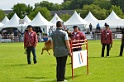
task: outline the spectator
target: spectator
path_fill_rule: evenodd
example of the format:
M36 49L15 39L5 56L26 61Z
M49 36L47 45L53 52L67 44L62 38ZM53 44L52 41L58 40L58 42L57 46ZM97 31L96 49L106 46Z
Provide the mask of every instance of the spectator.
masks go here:
M100 24L98 23L96 27L97 32L100 32L101 28L100 29Z
M90 22L89 27L91 33L92 30L92 24Z

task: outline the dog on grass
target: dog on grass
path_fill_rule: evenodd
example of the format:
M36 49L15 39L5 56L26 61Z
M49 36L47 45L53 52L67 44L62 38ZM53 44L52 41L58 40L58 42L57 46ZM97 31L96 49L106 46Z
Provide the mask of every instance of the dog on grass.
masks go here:
M50 54L49 50L52 49L51 42L51 40L48 40L44 43L44 47L42 49L41 56L43 53L45 49L48 53L50 56Z

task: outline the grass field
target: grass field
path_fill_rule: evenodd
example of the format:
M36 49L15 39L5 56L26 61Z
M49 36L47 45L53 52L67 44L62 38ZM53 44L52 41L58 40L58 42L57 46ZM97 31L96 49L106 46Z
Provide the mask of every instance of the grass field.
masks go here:
M48 54L45 50L44 55L40 55L41 49L43 46L43 41L42 43L38 43L36 50L37 54L37 59L38 63L34 65L33 62L31 65L27 65L26 59L26 55L24 54L23 43L0 43L0 82L56 82L56 64L55 59L53 55L49 55ZM113 47L110 52L110 57L107 57L101 58L101 45L99 40L95 41L89 41L89 75L86 74L86 67L81 67L74 70L74 80L72 80L71 75L71 65L69 64L70 62L70 57L68 57L66 68L66 78L68 81L69 82L123 82L124 80L124 57L118 57L120 48L120 40L114 40ZM52 49L50 52L52 53Z

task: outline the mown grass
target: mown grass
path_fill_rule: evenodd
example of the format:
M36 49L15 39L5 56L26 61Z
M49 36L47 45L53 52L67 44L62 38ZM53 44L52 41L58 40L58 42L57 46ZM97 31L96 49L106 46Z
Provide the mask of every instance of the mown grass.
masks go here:
M54 57L52 54L52 50L50 51L51 53L51 55L47 55L49 54L45 51L43 55L40 55L41 49L44 45L43 42L39 42L36 48L37 54L37 59L38 63L34 65L33 62L31 65L27 65L26 59L26 55L24 54L23 43L0 43L0 82L56 82L56 62ZM124 80L124 57L118 57L120 48L120 40L114 40L113 46L110 52L110 57L107 57L101 58L101 45L99 40L95 41L95 40L93 41L89 41L89 75L86 74L86 67L81 67L74 70L74 78L72 81L71 75L71 71L70 58L69 56L67 61L66 68L66 78L68 81L69 82L123 82Z

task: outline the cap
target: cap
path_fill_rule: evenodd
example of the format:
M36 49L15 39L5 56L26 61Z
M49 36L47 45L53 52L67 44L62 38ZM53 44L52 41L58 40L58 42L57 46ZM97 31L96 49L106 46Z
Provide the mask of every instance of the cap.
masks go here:
M77 26L73 26L74 29L79 27Z
M32 28L32 26L30 25L28 25L27 28Z
M109 28L109 26L106 22L104 26L108 26Z

